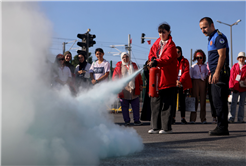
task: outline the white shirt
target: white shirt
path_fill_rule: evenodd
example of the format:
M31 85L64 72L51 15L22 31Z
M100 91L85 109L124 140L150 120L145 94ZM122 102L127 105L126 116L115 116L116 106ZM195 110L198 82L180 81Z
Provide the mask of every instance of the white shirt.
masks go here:
M190 75L191 79L198 79L205 80L207 78L208 74L208 72L207 65L203 64L199 65L197 64L193 64L190 69Z
M159 45L160 47L159 54L158 58L160 58L164 48L168 41L169 40L164 41L160 40Z
M110 71L110 65L108 61L104 60L103 61L100 65L98 62L98 60L95 62L93 62L89 70L89 72L94 74L94 76L95 80L99 79L101 76L106 75L104 74ZM106 79L101 82L103 82L108 80L108 78L106 78Z
M54 77L58 77L61 81L66 82L70 76L70 79L72 77L70 69L66 66L63 67L65 68L59 67L58 68L58 76L56 73Z

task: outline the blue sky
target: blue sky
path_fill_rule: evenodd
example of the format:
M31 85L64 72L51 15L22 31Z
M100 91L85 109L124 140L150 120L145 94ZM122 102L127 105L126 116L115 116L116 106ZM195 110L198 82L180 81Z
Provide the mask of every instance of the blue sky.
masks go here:
M124 45L128 43L128 34L130 34L132 39L132 60L141 66L144 64L147 59L150 47L145 38L145 44L141 44L141 33L145 33L147 37L158 37L158 25L166 21L171 27L171 34L176 45L181 46L183 50L183 54L190 62L191 48L193 52L198 49L202 49L207 55L207 39L201 31L199 27L199 20L203 17L207 16L212 18L216 28L226 35L230 45L230 27L219 23L215 20L219 20L225 23L232 24L239 19L243 20L239 24L232 27L233 57L233 63L236 63L236 58L238 53L245 50L245 10L246 6L245 1L219 1L215 2L207 1L145 1L102 1L74 1L72 2L54 1L52 2L39 2L41 10L53 24L53 34L52 38L53 44L51 47L52 55L49 60L53 61L55 55L62 52L62 42L69 42L77 39L77 34L86 32L88 28L92 29L90 33L96 35L96 44L88 50L92 52L93 60L96 60L94 50L99 47L103 48L105 55L105 59L109 61L112 60L114 64L120 60L120 56L113 56L113 54L107 52L117 52L115 48L110 48L110 45ZM75 44L72 48L72 42L66 45L66 49L79 47ZM76 55L76 49L71 49L73 56ZM117 47L120 51L125 51L125 47ZM152 45L155 40L151 40Z

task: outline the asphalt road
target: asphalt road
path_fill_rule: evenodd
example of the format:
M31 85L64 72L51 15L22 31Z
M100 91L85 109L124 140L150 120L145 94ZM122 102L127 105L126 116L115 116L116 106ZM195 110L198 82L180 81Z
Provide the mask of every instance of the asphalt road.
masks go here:
M171 134L148 134L147 132L150 128L150 121L145 121L142 126L135 126L131 125L143 139L144 147L143 151L133 154L127 156L110 158L101 160L100 165L104 166L160 166L164 165L166 166L236 166L246 166L246 123L235 123L229 124L229 128L230 136L209 136L207 131L212 130L216 127L216 124L212 124L212 118L209 104L207 104L207 115L206 115L208 124L201 124L198 111L197 122L194 124L181 124L180 119L180 112L177 112L176 117L176 124L172 125L173 133ZM125 124L121 113L115 113L113 116L116 124L121 125ZM186 112L186 120L188 120L190 112ZM244 119L246 121L246 108L245 110ZM132 119L132 114L130 114L130 115Z

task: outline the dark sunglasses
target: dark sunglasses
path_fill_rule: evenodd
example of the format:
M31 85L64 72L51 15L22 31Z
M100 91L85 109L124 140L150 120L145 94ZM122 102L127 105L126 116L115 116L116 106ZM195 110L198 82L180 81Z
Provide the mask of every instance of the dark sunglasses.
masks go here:
M78 57L78 59L82 59L82 57Z
M199 59L203 59L203 57L196 57L197 61Z
M178 55L181 51L177 51Z
M66 59L63 58L58 59L59 61L64 60Z

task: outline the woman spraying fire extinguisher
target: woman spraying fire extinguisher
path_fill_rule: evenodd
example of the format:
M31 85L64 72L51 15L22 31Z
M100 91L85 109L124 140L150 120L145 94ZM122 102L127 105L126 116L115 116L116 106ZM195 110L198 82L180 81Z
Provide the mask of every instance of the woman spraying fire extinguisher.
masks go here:
M148 66L153 67L149 70L154 70L156 66L160 71L158 82L158 96L151 96L151 112L152 110L151 119L151 124L152 128L147 132L150 134L166 134L172 132L171 123L172 125L172 102L176 94L175 92L176 86L176 80L178 75L177 70L177 56L176 46L172 39L171 34L170 27L167 23L163 23L158 27L159 37L155 42L151 48L148 59L151 61L148 64ZM155 73L157 72L152 72Z

